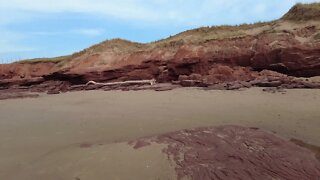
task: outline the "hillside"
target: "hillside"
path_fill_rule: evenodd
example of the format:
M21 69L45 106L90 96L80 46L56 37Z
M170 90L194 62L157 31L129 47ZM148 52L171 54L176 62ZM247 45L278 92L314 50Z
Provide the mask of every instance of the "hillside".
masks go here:
M299 3L290 9L288 13L284 15L282 19L286 20L299 21L309 20L311 19L316 20L320 20L320 3L304 4Z
M309 77L320 75L320 2L311 4L298 4L293 7L281 18L276 21L232 26L204 27L183 32L165 39L145 44L119 39L108 40L71 55L55 58L27 60L7 65L1 65L0 74L0 85L7 87L14 85L32 86L46 82L61 82L67 86L83 84L90 80L102 82L115 81L147 79L155 78L158 82L169 82L181 80L196 80L208 85L218 83L240 81L250 81L266 76L263 70L271 70L273 74L280 73L284 76Z

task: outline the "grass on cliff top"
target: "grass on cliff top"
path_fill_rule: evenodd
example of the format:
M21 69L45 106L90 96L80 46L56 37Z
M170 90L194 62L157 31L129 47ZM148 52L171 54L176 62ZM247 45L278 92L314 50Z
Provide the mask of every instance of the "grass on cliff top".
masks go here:
M273 22L259 22L252 24L243 24L234 26L228 25L207 27L203 27L186 31L170 37L152 42L148 43L139 43L121 39L118 38L116 39L107 40L75 53L71 55L52 58L43 58L29 59L16 62L19 63L29 63L50 62L54 62L58 63L63 61L67 61L85 54L93 54L108 51L118 53L135 52L141 50L149 50L155 48L160 48L175 47L180 46L184 44L196 44L201 43L206 41L223 39L230 38L242 37L246 35L243 31L263 26Z
M74 53L71 55L62 56L50 58L40 58L28 59L15 62L16 63L33 63L50 62L59 63L63 61L67 61L79 56L80 56L86 53L96 53L101 52L107 49L114 51L122 52L126 51L135 50L145 45L145 44L133 42L130 41L117 38L118 39L115 39L107 40L97 44L78 52Z
M79 52L75 53L72 55L73 57L81 55L85 53L93 53L102 52L106 50L110 50L114 52L128 52L134 50L136 50L145 46L145 44L141 43L133 42L131 41L118 38L114 39L108 40L106 40L100 43L94 45Z
M289 10L289 12L284 15L282 19L285 20L301 21L310 20L320 20L320 3L316 3L304 4L298 3Z
M72 56L68 55L66 56L62 56L50 58L40 58L28 59L15 62L16 63L34 63L49 62L57 63L67 60L71 59Z
M177 47L186 44L196 44L213 40L216 40L243 37L247 35L249 31L257 30L262 27L263 28L269 25L271 26L276 25L278 21L264 22L259 22L252 24L245 24L237 25L233 26L229 25L206 27L199 28L185 31L173 36L146 44L142 43L132 42L127 40L119 39L115 39L107 40L80 51L68 56L64 56L53 58L40 58L28 60L18 61L23 63L30 62L47 62L45 61L55 62L59 63L63 61L67 61L86 54L91 54L103 52L128 53L132 52L136 52L142 50L151 50L154 48L160 48ZM320 20L320 3L302 4L298 3L289 10L289 12L284 15L281 20L297 21L316 20Z
M215 26L207 27L202 27L195 29L185 31L173 36L171 36L168 38L152 42L151 44L153 44L157 47L166 47L170 46L181 45L185 43L190 43L195 44L205 42L205 41L216 40L217 40L242 37L247 35L245 31L250 30L257 28L275 23L273 21L271 22L258 22L251 24L230 25Z

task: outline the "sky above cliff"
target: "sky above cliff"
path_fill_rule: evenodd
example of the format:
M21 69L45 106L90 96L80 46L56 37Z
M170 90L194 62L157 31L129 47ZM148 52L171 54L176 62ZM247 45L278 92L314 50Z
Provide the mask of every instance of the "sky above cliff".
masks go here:
M22 59L40 57L51 57L65 55L75 52L107 39L117 38L121 38L139 42L148 42L164 38L175 34L185 30L202 26L207 26L227 24L231 25L278 19L292 7L296 2L320 2L312 0L217 0L125 0L119 1L101 0L0 0L0 63L10 62Z

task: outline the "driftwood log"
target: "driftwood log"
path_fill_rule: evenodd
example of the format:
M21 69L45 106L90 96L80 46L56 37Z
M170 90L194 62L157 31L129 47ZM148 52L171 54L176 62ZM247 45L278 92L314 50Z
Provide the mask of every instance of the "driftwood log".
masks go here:
M101 85L106 86L121 85L136 84L148 84L152 85L156 84L156 80L154 79L150 79L152 80L134 80L130 81L116 82L103 83L99 83L94 81L90 81L86 83L87 87L89 85Z

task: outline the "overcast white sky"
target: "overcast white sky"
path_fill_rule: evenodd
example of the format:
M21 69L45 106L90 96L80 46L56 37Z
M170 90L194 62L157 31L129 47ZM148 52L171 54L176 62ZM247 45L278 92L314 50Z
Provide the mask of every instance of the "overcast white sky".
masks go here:
M10 61L27 58L56 56L68 54L104 40L118 37L140 42L148 42L169 36L184 30L201 26L206 26L226 24L237 24L271 20L279 18L293 6L296 2L320 2L312 0L198 0L124 0L120 1L102 0L0 0L0 61Z

